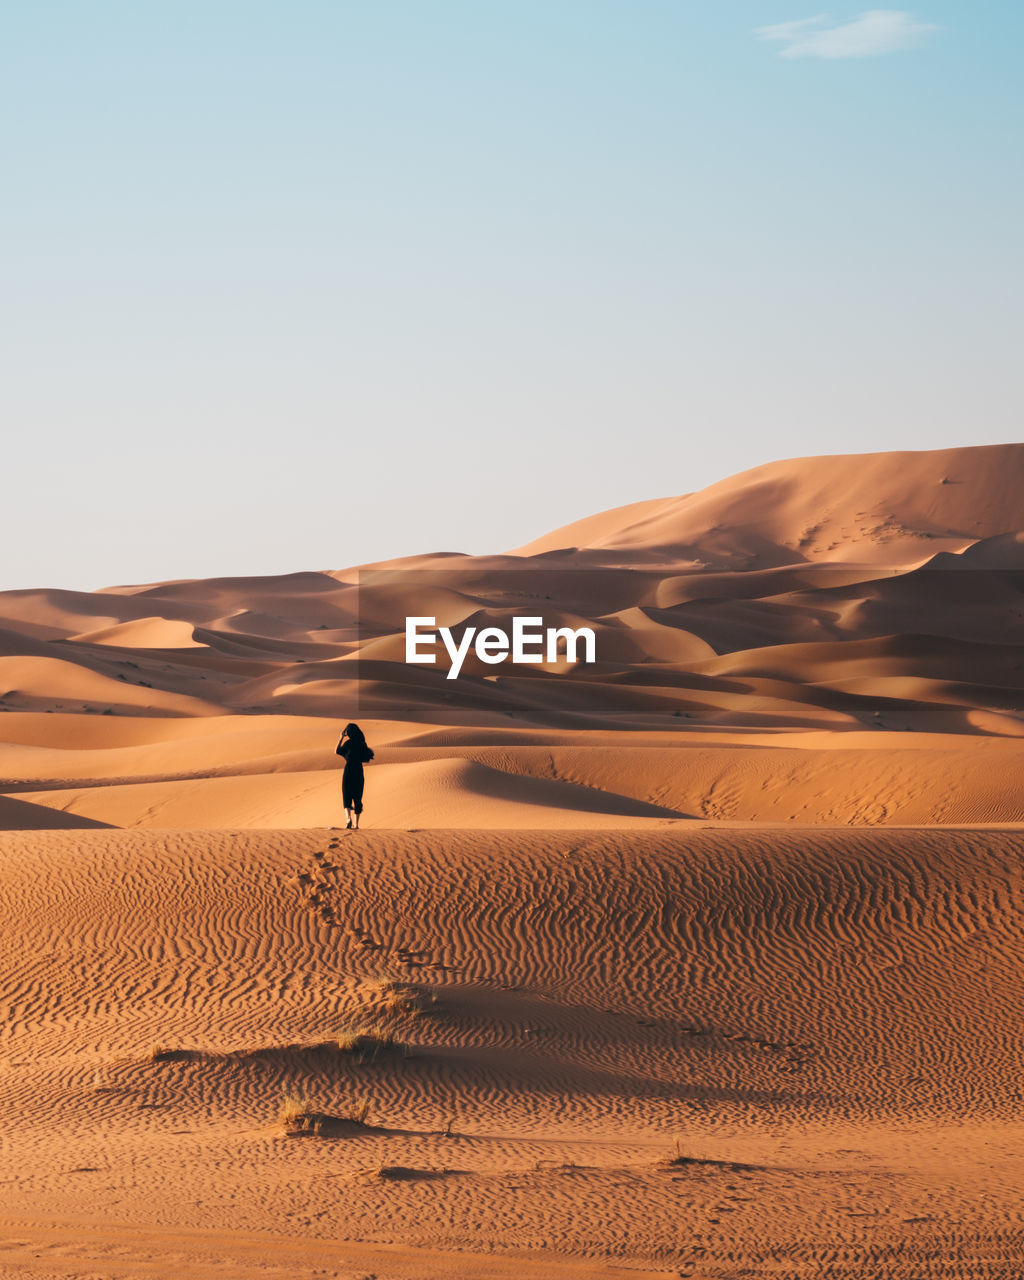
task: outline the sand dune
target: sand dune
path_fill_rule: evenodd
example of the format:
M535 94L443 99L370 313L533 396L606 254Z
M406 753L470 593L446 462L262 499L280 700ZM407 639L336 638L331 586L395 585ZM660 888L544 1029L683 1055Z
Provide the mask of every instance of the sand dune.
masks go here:
M699 492L634 504L573 523L505 555L434 553L321 572L124 586L93 592L0 591L0 991L7 1012L0 1055L0 1275L25 1278L440 1277L877 1277L881 1280L1016 1280L1021 1274L1020 964L1024 958L1024 444L921 453L799 459L757 468ZM461 678L403 661L406 616L452 627L507 627L519 616L595 631L597 662L506 667L468 658ZM337 737L346 720L359 720L374 748L361 831L343 831Z
M412 824L482 828L635 827L645 819L662 821L684 816L677 811L597 786L509 772L467 759L375 765L372 785L379 798L372 815L375 827L407 827ZM307 755L287 761L296 768L279 773L98 786L18 793L24 802L122 827L191 828L283 828L344 825L338 770L320 771L297 767L309 763Z
M563 527L519 548L517 554L532 555L563 549L668 552L678 559L710 564L754 558L766 565L821 560L904 565L923 562L939 551L960 551L978 540L1018 533L1021 523L1021 488L1024 483L1024 448L1009 444L940 450L805 458L772 463L735 475L696 494L627 506Z
M1016 479L1024 463L1024 447L1006 445L918 454L806 459L757 468L702 492L603 514L567 543L563 530L505 556L426 555L361 567L358 571L159 584L87 594L49 591L1 593L0 706L18 710L164 715L268 714L333 718L353 714L388 721L422 720L474 729L506 717L549 729L678 730L668 716L739 729L826 727L857 731L903 702L901 726L923 731L1014 736L1021 707L1018 653L1012 632L1024 616L1016 573L1022 571ZM404 664L404 618L420 609L443 625L501 625L516 615L549 614L553 622L594 629L599 661L594 668L495 670L470 657L455 697L442 672ZM755 691L744 685L694 688L700 674L765 676L781 683ZM896 674L949 681L953 691L910 684L902 697Z
M643 1275L809 1275L826 1255L833 1266L903 1277L939 1272L952 1256L962 1277L1016 1275L1022 1168L1015 1050L1023 1016L1018 978L1024 924L1019 835L1003 831L689 832L616 834L594 832L358 834L56 833L3 839L3 997L10 1010L3 1081L6 1113L20 1116L1 1153L6 1194L0 1257L15 1263L60 1242L56 1260L137 1277L172 1245L185 1251L183 1275L200 1275L203 1247L244 1267L247 1235L277 1221L276 1246L311 1265L319 1244L357 1236L364 1244L336 1255L387 1275L461 1274L419 1249L452 1250L447 1264L481 1276L475 1255L495 1248L523 1255L524 1275L560 1276L559 1255ZM301 1093L311 1112L339 1120L320 1135L289 1139L277 1120L283 1093ZM398 1044L361 1059L336 1037L363 1025ZM120 1222L154 1223L112 1258ZM81 1217L113 1225L97 1235L68 1230ZM343 1119L368 1098L363 1124ZM203 1197L195 1197L194 1169L203 1168Z
M789 746L729 742L727 733L700 743L636 746L620 740L613 749L600 735L577 735L578 743L383 747L367 774L366 829L445 827L524 829L657 826L675 820L899 826L1024 822L1024 794L1017 784L1024 761L1024 744L1000 737L964 747L963 735L918 735L893 730L881 742L867 733L846 744L838 765L834 746L822 745L823 733L791 735ZM0 777L16 763L36 781L7 782L9 796L32 805L30 826L44 825L47 810L123 827L260 829L340 825L343 821L339 776L319 721L292 731L296 743L319 743L228 762L224 755L257 747L242 731L164 745L74 752L0 747ZM5 825L17 829L21 810L11 809Z
M69 637L74 641L91 644L109 645L121 648L158 649L173 649L197 647L202 643L195 638L195 628L187 622L159 617L137 619Z

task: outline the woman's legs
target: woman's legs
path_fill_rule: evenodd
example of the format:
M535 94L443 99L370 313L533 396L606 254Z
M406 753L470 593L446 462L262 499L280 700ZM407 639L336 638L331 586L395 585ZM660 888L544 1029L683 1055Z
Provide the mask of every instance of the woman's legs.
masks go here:
M343 775L343 801L347 818L347 828L359 829L359 816L362 812L362 801L363 781L362 777L346 779Z

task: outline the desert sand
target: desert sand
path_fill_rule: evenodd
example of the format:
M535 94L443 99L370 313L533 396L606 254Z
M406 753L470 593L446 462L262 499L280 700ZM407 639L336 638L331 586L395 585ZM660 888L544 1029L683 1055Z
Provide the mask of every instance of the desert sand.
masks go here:
M1019 1077L1024 949L1024 445L775 462L695 493L601 512L499 556L436 552L340 570L68 591L0 592L0 1099L0 1275L25 1278L444 1277L741 1277L1019 1278L1024 1272L1024 1086ZM403 663L403 617L428 612L446 626L499 624L517 613L596 630L597 664L505 668L468 661L459 681ZM362 830L343 830L336 740L346 720L358 720L373 747Z

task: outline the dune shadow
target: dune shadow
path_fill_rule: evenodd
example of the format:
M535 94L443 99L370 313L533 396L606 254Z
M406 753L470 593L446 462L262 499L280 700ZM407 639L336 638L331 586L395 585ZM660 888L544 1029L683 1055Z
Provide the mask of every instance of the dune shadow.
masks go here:
M0 830L26 830L111 829L116 825L80 815L19 799L4 793L0 798Z

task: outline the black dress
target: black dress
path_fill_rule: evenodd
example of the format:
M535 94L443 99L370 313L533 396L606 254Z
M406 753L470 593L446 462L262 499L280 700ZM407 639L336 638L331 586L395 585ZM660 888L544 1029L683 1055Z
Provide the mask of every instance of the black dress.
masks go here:
M373 759L374 752L364 742L356 742L351 739L338 745L337 751L346 761L342 778L343 804L346 809L352 808L357 815L362 814L362 799L364 787L364 779L363 764Z

